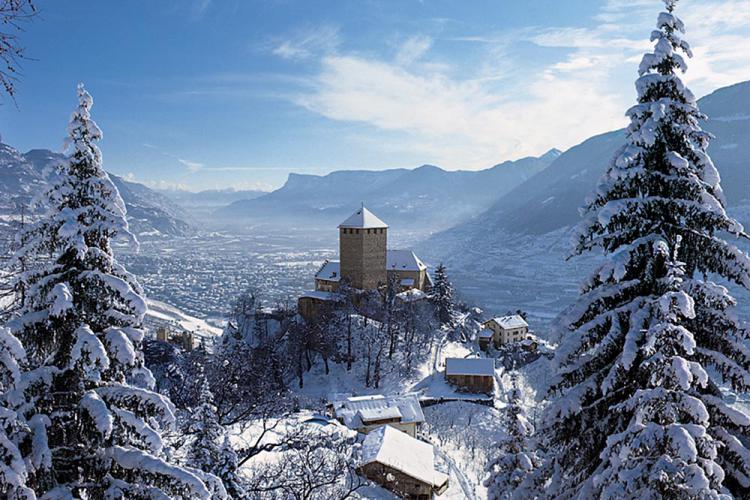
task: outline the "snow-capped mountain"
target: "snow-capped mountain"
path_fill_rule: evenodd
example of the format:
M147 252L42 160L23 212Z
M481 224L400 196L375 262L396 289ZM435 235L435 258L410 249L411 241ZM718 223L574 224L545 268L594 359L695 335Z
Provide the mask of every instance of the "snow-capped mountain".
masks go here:
M8 145L0 143L0 215L13 216L19 214L19 206L26 206L46 183L45 173L51 165L62 158L62 154L43 149L35 149L23 154ZM128 222L136 235L185 235L193 231L188 217L182 209L166 197L140 184L128 181L118 176L110 174L111 179L118 189L125 202L128 212Z
M561 154L551 166L499 199L488 211L479 218L484 228L488 223L492 227L514 232L541 234L578 222L578 209L593 190L615 152L624 142L624 130L618 130L593 137ZM750 171L747 166L750 155L750 81L717 90L699 101L700 108L709 118L702 126L714 135L709 152L722 177L722 184L729 206L736 205L750 198L747 188L750 184Z
M181 189L159 189L155 191L164 195L189 212L194 215L204 215L214 211L219 208L227 206L235 202L239 201L255 199L267 194L267 191L255 190L240 190L230 188L226 189L212 189L195 192Z
M579 220L578 209L593 191L615 152L625 141L624 130L618 130L593 137L564 152L548 167L502 196L486 211L470 221L433 236L417 247L422 257L431 264L443 261L448 267L456 285L467 299L497 313L520 307L530 312L537 324L544 324L550 311L559 311L575 296L580 279L593 264L591 255L565 262L569 250L569 228ZM729 212L750 227L750 170L746 167L750 154L750 81L717 90L699 101L700 109L709 117L702 126L714 135L709 152L721 175Z
M558 157L560 151L552 150L539 158L531 157L505 162L482 171L447 171L433 165L424 165L415 169L394 169L382 171L337 171L324 176L291 174L283 187L253 200L239 201L217 212L218 218L241 217L250 219L285 220L297 224L309 222L321 226L337 222L356 206L363 202L391 225L429 230L444 229L482 212L502 195L544 169Z

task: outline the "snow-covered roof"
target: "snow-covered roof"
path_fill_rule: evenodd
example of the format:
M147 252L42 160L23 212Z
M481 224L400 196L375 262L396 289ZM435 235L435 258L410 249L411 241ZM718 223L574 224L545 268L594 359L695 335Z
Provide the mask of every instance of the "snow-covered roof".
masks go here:
M314 290L312 291L306 291L299 297L304 298L309 298L326 301L332 301L337 302L341 300L341 296L338 294L333 292L321 291Z
M493 337L494 333L492 330L488 329L481 329L483 330L479 331L478 336L480 338L489 338Z
M340 281L341 276L340 273L340 261L326 261L320 269L315 275L315 279L336 282Z
M378 463L397 470L413 478L436 487L443 486L449 477L435 469L434 450L432 445L418 440L389 426L384 426L377 429L366 436L362 449L362 465L373 463Z
M358 228L362 229L381 228L386 228L389 226L371 212L363 205L362 207L355 212L337 227L342 228Z
M469 375L490 376L494 376L494 360L486 358L446 358L446 375Z
M401 419L402 415L398 407L392 406L394 407L370 408L364 408L359 410L358 413L359 417L363 423L365 423L387 419Z
M341 419L346 426L353 429L357 429L364 426L361 416L361 412L375 412L393 409L397 410L401 418L400 423L423 423L425 419L417 396L413 394L391 396L377 395L352 397L332 402L336 417Z
M387 250L387 261L386 266L387 270L416 271L426 270L427 266L410 250Z
M504 329L508 329L525 327L529 326L527 322L519 315L510 315L506 316L498 317L491 319L500 325Z
M398 293L396 297L400 300L404 302L410 302L422 300L426 298L427 294L420 290L416 288L411 288L411 289Z

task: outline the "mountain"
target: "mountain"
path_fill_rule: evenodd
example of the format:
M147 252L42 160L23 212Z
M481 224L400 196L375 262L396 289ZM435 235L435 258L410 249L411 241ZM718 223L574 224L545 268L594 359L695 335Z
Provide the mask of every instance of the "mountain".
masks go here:
M575 297L580 279L589 271L597 257L588 255L564 261L570 249L569 238L570 227L579 221L578 209L593 190L618 148L624 144L624 130L618 130L593 137L564 152L546 168L502 196L487 210L469 221L434 235L416 247L421 257L428 263L444 262L448 268L455 284L465 298L486 308L492 315L519 308L526 310L537 325L543 325ZM709 117L702 126L716 136L709 147L709 153L721 175L729 212L746 225L750 226L750 171L747 164L750 153L750 81L717 90L699 100L700 109Z
M214 189L195 192L179 189L161 189L156 191L162 194L180 206L187 210L193 211L194 210L202 212L206 209L215 209L220 207L227 206L238 201L255 199L268 193L267 191L255 190L236 190L232 188L226 189Z
M494 228L514 232L541 234L575 223L579 219L577 210L592 191L617 150L624 142L624 129L593 137L563 153L549 167L498 200L488 211L478 218L484 224L488 223ZM747 160L750 156L750 82L746 82L720 89L699 100L700 109L710 118L701 125L716 137L711 144L709 152L722 177L722 184L729 205L737 204L750 197L747 191L750 179Z
M46 173L53 164L63 158L62 154L42 149L36 149L23 154L8 145L0 143L0 214L6 219L10 216L19 215L19 206L27 206L32 199L46 185ZM193 231L188 217L182 209L166 197L140 184L128 181L116 175L110 174L111 179L119 191L127 207L129 224L136 235L186 235Z
M433 165L424 165L415 169L394 169L379 171L336 171L324 176L291 174L282 188L255 199L239 201L217 211L215 217L230 219L238 218L326 226L337 223L363 202L380 217L393 226L414 230L432 231L449 227L482 212L502 195L544 169L558 157L560 151L552 150L541 157L530 157L502 163L481 171L447 171Z

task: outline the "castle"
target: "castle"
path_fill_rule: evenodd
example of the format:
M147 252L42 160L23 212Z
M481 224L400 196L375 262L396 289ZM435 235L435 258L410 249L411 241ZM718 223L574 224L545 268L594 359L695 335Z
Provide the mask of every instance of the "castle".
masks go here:
M315 275L315 290L307 292L300 297L298 304L300 314L307 318L313 317L323 304L337 301L341 298L336 293L343 280L347 281L351 287L361 290L378 290L383 288L390 282L395 281L399 292L415 289L425 292L432 284L425 264L410 250L388 250L387 245L388 225L363 206L338 226L339 232L339 249L340 261L326 261Z

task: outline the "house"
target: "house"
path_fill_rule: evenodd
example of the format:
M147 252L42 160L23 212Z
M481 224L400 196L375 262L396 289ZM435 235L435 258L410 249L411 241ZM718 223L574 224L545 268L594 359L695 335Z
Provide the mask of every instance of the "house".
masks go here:
M430 278L425 264L410 250L391 250L387 248L388 225L370 211L364 205L339 225L339 261L325 261L315 275L315 292L337 293L343 280L347 282L352 288L360 290L381 290L392 280L396 281L399 292L415 289L426 292L431 286ZM314 292L308 292L299 298L298 309L301 315L308 320L320 315L319 307L330 301L310 295Z
M488 393L494 392L494 360L487 358L446 358L445 371L446 380L460 390L465 392Z
M527 338L529 331L529 326L522 316L518 315L509 315L505 316L493 318L482 324L483 328L493 331L493 342L496 348L512 342L517 342Z
M381 426L366 436L363 444L361 464L357 467L358 473L376 483L402 497L415 500L430 500L434 494L441 495L448 487L448 476L435 469L434 449L432 445L418 440L389 426Z
M410 250L387 250L386 263L387 279L396 281L399 291L403 291L411 289L426 290L431 285L429 276L427 273L427 266Z
M417 427L422 424L425 420L418 398L413 394L392 396L376 395L353 397L346 397L333 401L329 407L332 416L351 429L367 434L379 426L387 425L416 438Z
M480 349L484 351L488 351L494 337L494 333L491 329L485 328L478 332L477 337Z
M322 291L333 292L337 290L341 279L340 268L340 263L336 261L330 261L326 260L315 276L315 291Z
M316 291L307 291L298 298L298 311L300 315L307 319L315 319L325 312L329 308L333 307L337 303L343 299L338 293L327 291Z

